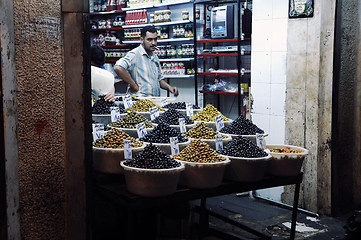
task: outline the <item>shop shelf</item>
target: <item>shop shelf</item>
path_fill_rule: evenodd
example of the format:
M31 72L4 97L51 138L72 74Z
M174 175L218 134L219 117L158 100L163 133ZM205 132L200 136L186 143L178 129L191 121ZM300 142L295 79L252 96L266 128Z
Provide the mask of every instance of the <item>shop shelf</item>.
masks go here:
M98 15L104 15L113 14L122 13L125 11L121 10L112 10L114 11L99 12L92 12L89 14L93 16Z
M167 6L176 5L178 4L191 3L194 1L192 0L177 0L179 1L174 1L166 3L152 4L147 4L136 6L138 7L124 8L121 10L125 11L129 11L148 8L153 8Z
M182 42L193 41L193 38L173 38L171 39L158 39L158 41L156 42L160 43L177 42ZM122 42L125 44L140 44L140 40L127 40Z
M97 29L90 29L90 31L95 32L99 32L110 31L114 31L121 30L124 28L122 27L114 27L116 28L111 28Z
M181 20L179 21L174 21L158 23L154 23L151 25L158 26L166 26L170 25L185 24L189 24L193 23L192 21L188 20ZM124 25L121 27L126 28L142 28L151 24L149 23L145 24L129 25Z
M231 92L215 91L205 91L201 90L198 92L205 94L211 94L226 95L238 95L238 92Z
M159 59L161 63L162 62L186 62L194 60L194 58L167 58L165 59Z
M210 53L208 54L197 54L198 57L220 57L224 56L222 57L234 56L238 56L238 53ZM249 52L241 52L241 55L251 55L251 53Z
M165 78L182 79L185 78L191 78L195 76L193 75L164 75Z
M213 43L228 42L238 42L238 39L201 39L203 40L198 40L195 42L200 43ZM250 38L246 38L242 40L240 41L247 41L251 40Z
M122 49L127 48L130 46L126 44L122 44L120 45L110 45L100 46L104 49Z

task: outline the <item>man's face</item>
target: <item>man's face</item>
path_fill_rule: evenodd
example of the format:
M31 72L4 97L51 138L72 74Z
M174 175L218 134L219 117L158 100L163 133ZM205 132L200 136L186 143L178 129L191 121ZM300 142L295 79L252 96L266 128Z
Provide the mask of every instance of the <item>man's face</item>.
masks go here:
M144 48L147 52L152 52L156 49L157 43L157 33L146 32L146 36L143 38L141 38L142 44Z

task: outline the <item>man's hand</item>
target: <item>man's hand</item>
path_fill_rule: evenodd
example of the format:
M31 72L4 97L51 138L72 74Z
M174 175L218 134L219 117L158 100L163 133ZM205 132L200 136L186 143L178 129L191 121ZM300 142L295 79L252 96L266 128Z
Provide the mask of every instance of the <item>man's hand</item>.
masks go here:
M104 96L104 100L110 102L115 102L115 88L113 87L111 91L107 94Z
M177 87L171 87L170 85L169 90L170 92L174 94L174 96L178 96L179 92L178 94L178 90Z
M129 91L131 93L135 93L139 91L139 87L135 82L134 84L130 84L128 92Z

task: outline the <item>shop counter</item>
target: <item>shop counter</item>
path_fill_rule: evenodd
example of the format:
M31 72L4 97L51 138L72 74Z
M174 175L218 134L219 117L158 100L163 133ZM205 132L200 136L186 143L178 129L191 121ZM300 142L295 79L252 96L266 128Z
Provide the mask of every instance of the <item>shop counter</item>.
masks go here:
M205 231L208 225L207 216L210 215L221 218L222 217L206 209L206 199L212 197L236 193L246 192L256 190L281 186L291 185L295 185L294 196L294 200L292 212L292 222L291 226L290 239L295 239L295 233L300 186L302 182L303 173L298 174L298 175L290 177L276 177L270 176L256 182L241 182L223 181L221 185L217 187L208 189L197 189L183 188L179 186L175 193L167 196L150 198L137 196L127 191L124 179L120 179L108 181L103 180L107 178L98 178L95 182L95 193L120 206L128 211L128 227L126 235L128 239L132 239L132 225L134 214L132 213L140 209L152 209L161 208L165 206L171 206L193 200L201 200L201 204L199 209L200 215L200 223L199 221L201 231ZM270 237L251 229L244 227L247 230L266 239L271 239ZM238 224L234 223L234 226L243 227ZM225 218L221 220L227 221ZM228 223L233 223L228 221Z

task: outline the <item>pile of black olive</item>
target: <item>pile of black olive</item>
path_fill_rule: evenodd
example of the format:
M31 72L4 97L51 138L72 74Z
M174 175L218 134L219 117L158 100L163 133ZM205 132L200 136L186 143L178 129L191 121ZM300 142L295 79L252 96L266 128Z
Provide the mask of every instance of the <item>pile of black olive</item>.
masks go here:
M185 120L185 124L187 125L192 124L195 122L189 118L190 117L184 115L175 109L168 109L168 110L161 114L160 115L160 116L153 120L151 121L154 123L158 124L162 122L166 123L170 125L179 125L179 118L184 118Z
M92 113L95 114L111 114L110 107L119 107L113 102L109 102L104 100L104 97L101 97L100 99L95 102L92 109ZM127 112L124 108L119 106L120 112L121 113L125 113Z
M172 158L163 151L162 152L159 148L152 144L150 144L145 147L143 151L139 152L132 160L128 160L124 162L124 165L131 167L149 169L169 169L179 167L181 164Z
M249 140L241 136L238 136L238 137L227 143L222 150L220 150L216 151L220 154L228 156L238 157L249 158L256 158L265 157L268 155L265 151L260 148L255 144Z
M264 132L263 130L258 127L254 124L248 119L243 116L239 116L236 120L232 121L232 122L230 125L226 126L220 130L220 132L228 134L243 135L256 135L256 133L263 134Z
M143 137L139 139L141 141L153 143L170 143L170 137L178 137L178 142L180 143L188 141L188 139L182 136L180 132L172 127L171 128L169 124L161 122L147 134Z
M178 109L186 109L186 102L177 102L173 103L169 103L162 107L164 108L168 108L171 109L169 108ZM193 105L193 109L200 109L200 107L195 105Z

